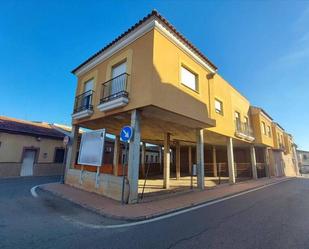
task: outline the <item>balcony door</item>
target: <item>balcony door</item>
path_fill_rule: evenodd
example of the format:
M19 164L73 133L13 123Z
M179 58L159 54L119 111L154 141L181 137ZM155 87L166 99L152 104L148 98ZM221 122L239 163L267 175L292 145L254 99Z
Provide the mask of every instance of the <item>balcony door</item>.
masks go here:
M112 95L116 94L125 90L125 76L119 76L125 74L126 72L126 62L124 62L112 68L112 78L111 91L111 95Z
M235 112L234 114L235 118L236 128L238 131L241 131L241 126L240 113L239 112Z
M84 87L84 97L82 99L82 105L84 109L89 109L90 105L91 105L91 101L93 86L93 79L92 79L85 82Z
M86 82L85 81L84 88L84 92L87 92L92 90L93 88L93 79L90 80Z

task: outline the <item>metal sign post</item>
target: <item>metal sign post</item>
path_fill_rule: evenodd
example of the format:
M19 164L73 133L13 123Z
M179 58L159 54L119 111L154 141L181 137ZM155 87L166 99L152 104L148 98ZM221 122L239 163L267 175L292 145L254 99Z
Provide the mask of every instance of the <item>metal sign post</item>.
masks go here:
M125 184L126 172L127 156L127 148L128 142L125 142L125 152L124 159L122 163L122 174L123 178L122 185L122 196L121 200L122 204L125 204L124 198Z
M196 164L193 164L191 170L191 189L193 189L193 176L196 176L197 174L197 168Z
M121 131L120 133L120 137L123 142L125 143L125 154L124 159L122 163L122 172L123 176L122 187L122 195L121 200L122 204L126 204L125 203L124 197L125 187L126 169L127 168L125 168L128 162L127 158L127 150L128 144L131 139L133 134L133 130L132 127L128 126L124 126Z

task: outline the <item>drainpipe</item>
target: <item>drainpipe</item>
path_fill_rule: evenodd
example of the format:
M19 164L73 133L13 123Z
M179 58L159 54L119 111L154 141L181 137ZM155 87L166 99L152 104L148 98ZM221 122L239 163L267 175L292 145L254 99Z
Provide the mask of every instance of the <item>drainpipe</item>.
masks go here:
M212 103L211 105L212 101L211 89L210 84L212 79L213 80L215 73L210 73L206 76L208 83L208 91L209 99L208 97L209 102L208 100L209 104L208 102L209 110L209 118L213 117L212 116L211 114L212 108Z

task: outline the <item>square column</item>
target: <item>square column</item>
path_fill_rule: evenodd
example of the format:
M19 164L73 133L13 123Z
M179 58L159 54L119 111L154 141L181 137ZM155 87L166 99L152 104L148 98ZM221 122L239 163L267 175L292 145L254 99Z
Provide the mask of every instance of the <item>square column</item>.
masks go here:
M79 133L79 126L77 125L73 125L72 128L70 138L70 142L67 149L66 163L64 173L65 180L66 179L66 175L69 168L73 168L73 167L75 163L77 152L78 139Z
M192 172L192 149L190 145L188 148L188 165L189 173L191 176Z
M216 177L218 176L217 168L216 155L216 147L214 146L213 145L212 150L213 166L213 176Z
M160 170L160 174L162 171L162 148L163 147L159 146L159 158Z
M141 168L142 176L145 177L145 163L146 151L146 147L145 142L142 142L141 157Z
M164 136L164 161L163 178L163 186L165 189L169 189L170 177L170 135L169 133L165 133Z
M179 180L180 180L180 144L177 140L176 145L176 179Z
M264 157L265 167L266 177L270 177L271 173L270 175L270 162L269 151L267 147L264 149Z
M204 142L203 133L203 129L197 129L196 132L196 147L197 165L197 185L199 189L203 190L205 186L204 179Z
M230 184L234 184L236 182L235 179L235 171L234 160L233 145L233 141L231 137L228 137L227 140L227 152L228 162L229 178L229 182Z
M129 193L130 193L128 202L131 203L137 203L138 199L138 182L139 174L140 152L140 144L141 140L140 127L140 112L136 109L132 111L131 116L131 126L133 129L133 135L130 142L129 147L128 173L129 189L130 189Z
M114 145L113 163L113 174L116 176L118 176L118 169L119 161L120 145L120 136L117 135L115 138Z
M250 148L251 164L252 169L252 173L253 179L258 179L257 172L257 167L256 158L255 149L253 145L251 145Z

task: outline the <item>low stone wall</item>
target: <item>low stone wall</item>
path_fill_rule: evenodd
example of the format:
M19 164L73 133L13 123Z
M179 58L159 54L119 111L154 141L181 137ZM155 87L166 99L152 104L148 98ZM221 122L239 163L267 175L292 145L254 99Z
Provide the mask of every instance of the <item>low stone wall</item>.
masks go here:
M59 175L63 174L63 164L55 163L35 163L33 167L33 175L36 176L46 176ZM11 177L15 177L20 176L21 168L21 163L0 162L0 178Z
M61 163L38 163L34 165L33 171L33 175L36 176L46 176L59 175L63 174L63 169L64 171L63 164Z
M119 176L115 176L110 174L100 174L98 180L98 185L96 185L96 173L93 172L83 171L81 176L81 170L69 169L66 176L65 183L71 186L91 192L93 192L113 199L121 202L122 190L122 182L123 178ZM125 200L127 200L129 192L129 186L127 182L125 185Z
M0 162L0 178L5 177L11 177L18 176L20 175L21 167L21 163L16 163L4 162Z

